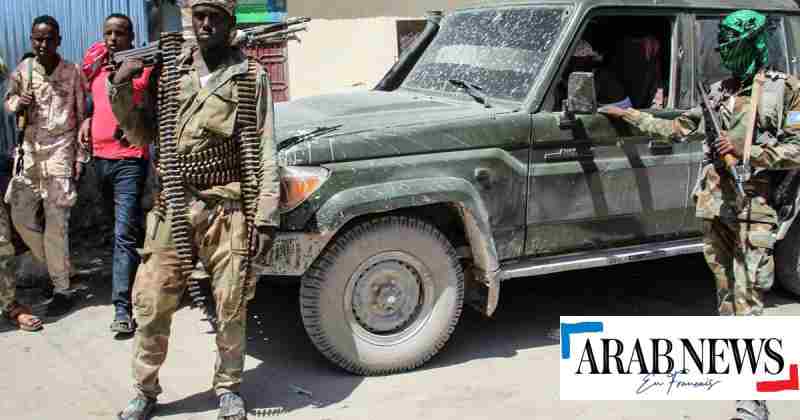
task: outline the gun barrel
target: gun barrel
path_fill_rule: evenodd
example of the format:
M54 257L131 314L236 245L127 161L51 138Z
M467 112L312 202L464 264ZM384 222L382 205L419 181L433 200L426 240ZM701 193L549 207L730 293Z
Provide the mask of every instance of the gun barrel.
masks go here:
M112 63L116 66L120 66L125 60L135 58L142 59L148 65L152 65L156 61L158 56L160 53L160 46L159 42L153 42L141 47L113 53L111 59Z

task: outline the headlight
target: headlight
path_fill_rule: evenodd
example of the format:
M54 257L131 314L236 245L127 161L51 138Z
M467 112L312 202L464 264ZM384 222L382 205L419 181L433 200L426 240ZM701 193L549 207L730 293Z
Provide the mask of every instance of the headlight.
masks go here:
M326 169L321 167L286 166L281 168L281 210L286 211L290 211L297 207L310 197L313 193L317 191L328 178L330 172Z

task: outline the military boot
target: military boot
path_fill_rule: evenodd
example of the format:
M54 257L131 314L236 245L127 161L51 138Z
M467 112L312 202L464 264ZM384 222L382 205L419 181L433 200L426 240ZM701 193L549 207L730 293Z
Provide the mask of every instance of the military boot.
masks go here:
M246 420L247 416L245 402L238 393L229 392L221 395L219 399L219 409L218 420Z
M736 400L736 415L730 420L769 420L769 411L765 401L761 400Z
M118 420L145 420L149 419L151 414L155 408L156 404L156 399L146 397L144 396L138 395L133 399L131 400L125 408L118 415Z

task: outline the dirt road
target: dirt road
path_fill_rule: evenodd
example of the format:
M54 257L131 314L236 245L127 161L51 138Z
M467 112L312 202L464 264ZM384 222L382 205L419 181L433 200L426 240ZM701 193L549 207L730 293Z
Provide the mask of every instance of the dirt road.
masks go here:
M281 419L443 420L448 419L576 419L609 420L634 419L705 420L730 418L732 402L561 402L558 395L558 315L712 315L715 302L713 281L700 255L610 268L520 280L504 284L500 308L492 321L467 310L448 346L422 370L388 377L363 378L350 375L333 367L317 353L305 335L297 309L297 289L260 284L256 300L251 304L244 394L252 411L251 419L282 409ZM22 334L0 323L0 419L112 419L132 394L129 370L132 340L113 340L108 330L111 315L108 280L100 276L88 276L88 294L80 309L61 319L49 321L43 334ZM216 400L209 388L215 348L198 311L183 309L175 317L170 352L160 378L165 391L154 419L216 419ZM769 295L768 314L800 315L798 300L777 290ZM771 403L772 419L796 419L800 410L800 402Z

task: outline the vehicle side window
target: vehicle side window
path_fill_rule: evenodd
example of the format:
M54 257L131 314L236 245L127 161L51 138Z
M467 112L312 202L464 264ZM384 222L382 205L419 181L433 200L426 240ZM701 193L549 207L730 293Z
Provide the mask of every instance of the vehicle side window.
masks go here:
M711 83L730 77L730 72L721 65L719 53L715 49L717 45L717 39L721 17L700 16L695 20L695 36L697 52L696 69L698 79ZM783 17L769 16L769 24L772 29L769 33L768 41L769 55L769 68L783 72L788 72L788 64Z
M663 108L669 103L671 62L672 34L675 23L675 16L624 16L600 15L591 18L583 31L570 48L569 57L562 65L555 82L550 87L543 107L544 111L560 111L566 95L566 86L570 74L577 71L594 72L597 98L600 105L611 104L642 109Z

